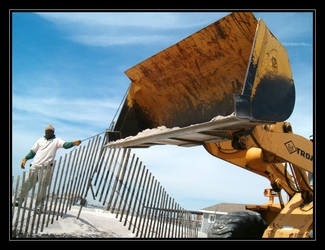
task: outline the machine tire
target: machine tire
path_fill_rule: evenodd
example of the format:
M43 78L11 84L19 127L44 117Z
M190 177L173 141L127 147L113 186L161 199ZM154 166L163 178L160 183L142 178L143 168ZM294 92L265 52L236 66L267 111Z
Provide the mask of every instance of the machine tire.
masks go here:
M266 222L262 218L259 213L251 211L240 211L236 212L231 212L226 215L223 215L216 219L216 221L210 228L208 232L208 238L241 238L239 239L245 238L249 238L254 239L261 238L267 226Z

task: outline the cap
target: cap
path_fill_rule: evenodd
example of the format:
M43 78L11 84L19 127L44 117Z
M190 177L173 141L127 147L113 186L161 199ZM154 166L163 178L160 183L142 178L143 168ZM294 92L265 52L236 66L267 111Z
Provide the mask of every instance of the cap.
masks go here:
M50 124L49 124L45 127L45 131L48 130L52 130L54 132L55 131L54 127Z

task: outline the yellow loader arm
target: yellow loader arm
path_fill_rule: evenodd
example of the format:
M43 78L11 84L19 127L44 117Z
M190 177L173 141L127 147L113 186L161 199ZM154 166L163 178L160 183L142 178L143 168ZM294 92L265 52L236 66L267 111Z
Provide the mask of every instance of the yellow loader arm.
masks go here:
M305 172L313 173L313 142L293 133L290 123L285 122L279 122L271 125L259 125L248 131L236 132L231 140L214 143L205 143L204 146L206 150L214 156L253 172L269 179L272 187L271 191L277 193L276 195L269 195L272 201L263 205L246 205L247 209L256 211L260 213L269 226L264 233L263 237L273 238L276 237L293 238L309 237L309 233L313 225L313 188ZM284 204L281 193L282 189L289 195L289 202ZM273 196L279 197L280 204L273 203ZM288 173L290 166L292 175Z

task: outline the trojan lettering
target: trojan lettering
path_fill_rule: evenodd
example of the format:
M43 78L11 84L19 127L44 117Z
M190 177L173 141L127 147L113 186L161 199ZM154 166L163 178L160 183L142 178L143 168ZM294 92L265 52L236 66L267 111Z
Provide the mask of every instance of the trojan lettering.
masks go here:
M298 154L299 155L305 158L306 159L313 161L313 155L310 154L306 152L301 149L296 147L296 151Z

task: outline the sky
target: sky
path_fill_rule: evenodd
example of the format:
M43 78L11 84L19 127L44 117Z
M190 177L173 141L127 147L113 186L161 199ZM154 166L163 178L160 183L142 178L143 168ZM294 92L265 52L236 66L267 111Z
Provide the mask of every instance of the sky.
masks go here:
M12 56L11 61L11 114L12 144L11 165L13 176L21 175L20 163L38 138L44 136L44 129L47 124L52 124L55 128L56 137L69 141L86 138L104 131L108 128L121 101L131 82L124 72L131 67L225 16L228 12L185 12L12 12L11 37ZM133 150L171 196L186 209L199 209L219 203L232 203L263 204L269 200L262 195L265 188L271 188L267 179L225 162L212 156L201 147L185 148L167 145ZM256 18L262 18L271 31L287 49L296 90L295 108L288 120L292 125L294 133L309 138L313 133L313 12L253 12ZM68 151L60 149L57 154L57 158Z

